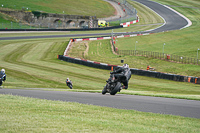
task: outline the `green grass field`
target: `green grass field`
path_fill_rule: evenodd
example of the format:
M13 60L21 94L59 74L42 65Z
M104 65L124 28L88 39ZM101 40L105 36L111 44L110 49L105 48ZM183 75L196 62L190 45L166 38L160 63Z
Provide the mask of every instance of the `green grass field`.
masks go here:
M37 99L6 95L0 95L0 124L0 132L153 132L200 132L200 123L199 119L190 118L168 115L138 112L133 110L125 110L94 106L75 103L56 101L41 100ZM101 92L109 76L110 71L106 70L97 69L58 60L56 55L60 54L62 55L67 45L70 38L53 38L49 39L9 40L4 41L0 41L0 68L6 68L7 80L3 85L4 89L13 88L19 89L32 88L45 88L42 90L63 91L74 91ZM184 53L191 57L194 53L199 41L198 37L199 33L199 3L194 0L188 1L181 0L177 2L170 0L166 0L164 4L171 5L178 5L174 8L189 18L194 23L191 27L181 30L155 34L147 36L142 36L131 38L118 39L117 44L120 49L131 48L131 42L135 42L136 38L139 43L137 48L142 49L147 47L153 51L158 51L164 42L166 43L166 52L177 53L181 55ZM199 66L179 64L162 61L149 58L129 56L120 57L116 55L112 54L109 40L87 42L89 47L88 54L84 55L84 58L106 63L120 65L120 60L123 59L130 62L131 67L146 69L146 64L149 64L162 72L167 72L195 76L199 76ZM177 98L200 100L200 85L183 82L178 82L141 76L133 75L130 80L128 90L122 90L119 94L142 95ZM75 34L83 32L73 32L67 33L63 32L49 33L1 34L0 36L44 35L49 34ZM82 47L86 42L81 42L84 44L75 47L76 56L81 56L86 47ZM66 87L65 80L68 76L72 80L75 88L71 90ZM145 22L148 20L142 19L137 25L143 24L162 23L159 18L154 17L156 21L152 22ZM141 30L137 27L132 26L128 28L114 30L115 32L120 31L126 31ZM189 8L179 7L179 5L184 5L198 8ZM93 31L85 33L95 33ZM179 49L183 50L182 53Z
M143 132L153 133L157 132L161 133L165 132L191 133L195 133L200 132L200 119L189 118L177 116L156 114L150 113L145 113L132 110L126 110L104 107L88 105L76 103L56 101L43 100L30 98L7 95L0 95L0 118L0 132L18 132L22 133L29 132L35 132L40 133L46 132L50 133L61 132L86 132L91 133L98 132L107 132L112 133L116 132L145 133Z
M110 3L100 0L86 0L88 1L82 0L77 1L67 0L59 0L55 1L51 0L47 0L43 1L39 0L27 0L19 1L11 0L9 1L5 0L1 0L0 5L0 10L23 10L31 12L32 11L38 11L48 13L64 14L71 15L95 16L99 18L102 18L112 16L115 14L115 10L113 6L110 5ZM22 22L19 21L21 20L18 20L2 13L0 13L0 29L6 29L4 28L11 29L29 29L40 28L39 26L37 27L30 27L30 25L26 25L26 23Z
M110 16L114 14L115 10L109 3L101 0L86 0L88 1L82 0L77 1L67 0L56 0L58 1L50 0L25 0L21 1L9 0L10 1L5 0L1 0L0 5L1 3L1 8L6 8L12 9L19 10L23 9L31 11L41 11L49 13L54 13L63 14L63 10L64 12L64 14L75 15L85 15L90 16L105 17Z

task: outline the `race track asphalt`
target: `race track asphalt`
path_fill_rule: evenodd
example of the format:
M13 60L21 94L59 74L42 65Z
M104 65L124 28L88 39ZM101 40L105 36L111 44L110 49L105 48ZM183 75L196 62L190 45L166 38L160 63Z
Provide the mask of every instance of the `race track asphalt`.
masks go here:
M40 89L0 89L0 94L9 94L36 98L52 100L57 100L73 102L77 102L85 104L103 106L116 108L123 109L132 109L140 111L164 114L169 114L187 117L200 118L200 101L189 100L179 99L166 98L156 97L141 96L131 95L123 95L118 92L115 96L107 95L109 94L103 95L100 93L72 92L64 91L48 91ZM156 12L165 20L165 24L158 28L151 31L145 31L139 33L146 33L150 32L151 33L167 31L172 30L177 30L183 28L188 25L189 22L184 18L178 14L166 7L154 2L146 0L135 0L147 6ZM91 36L99 36L110 35L110 33L103 33L99 34L87 34L65 35L38 36L14 37L1 37L0 40L28 39L39 38L67 37ZM131 32L131 34L138 34L138 32Z
M167 31L174 30L178 30L183 28L189 25L190 23L190 21L185 18L179 14L178 14L168 7L152 1L146 0L132 0L138 2L148 7L158 14L164 19L165 23L165 24L158 28L150 31L149 32L153 33Z

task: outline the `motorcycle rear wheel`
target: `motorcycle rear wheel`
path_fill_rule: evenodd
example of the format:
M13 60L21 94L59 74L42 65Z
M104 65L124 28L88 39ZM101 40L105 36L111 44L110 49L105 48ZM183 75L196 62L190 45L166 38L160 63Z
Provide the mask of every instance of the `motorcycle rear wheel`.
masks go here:
M115 87L110 93L110 95L114 95L120 90L121 84L122 83L118 82L117 83Z

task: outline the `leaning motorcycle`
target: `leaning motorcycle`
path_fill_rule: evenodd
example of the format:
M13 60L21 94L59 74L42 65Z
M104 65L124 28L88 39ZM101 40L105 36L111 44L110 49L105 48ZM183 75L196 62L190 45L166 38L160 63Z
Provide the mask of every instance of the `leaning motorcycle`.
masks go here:
M110 74L110 78L105 82L107 82L106 85L102 91L102 93L103 95L107 93L110 93L110 95L115 95L116 93L121 91L122 87L121 81L124 79L120 79L125 77L118 78L113 75L115 74Z

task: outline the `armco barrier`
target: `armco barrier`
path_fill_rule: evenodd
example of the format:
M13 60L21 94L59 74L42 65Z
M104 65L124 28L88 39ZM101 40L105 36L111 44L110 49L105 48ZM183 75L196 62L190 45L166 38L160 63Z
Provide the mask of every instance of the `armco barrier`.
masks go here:
M200 84L200 78L196 78L195 81L196 84Z
M117 65L113 65L102 63L92 61L79 59L77 58L67 57L69 56L58 55L58 59L69 62L78 64L83 65L90 67L102 69L109 70L114 69L115 67L119 67Z
M195 83L196 84L200 84L200 78L196 77L192 77L190 76L188 77L187 78L188 82Z
M184 82L188 82L198 84L200 84L200 77L183 76L179 75L164 73L152 71L143 70L132 68L130 68L132 74L151 77L157 78L170 80ZM75 58L70 57L61 55L58 55L58 59L68 62L74 63L87 66L90 67L101 69L108 70L112 70L116 68L121 66L106 64L93 61L86 60Z
M187 77L179 75L174 75L174 81L184 81L185 83L185 78Z
M124 27L129 27L131 25L129 24L134 24L139 22L139 16L137 20L128 22L123 23L119 24Z

